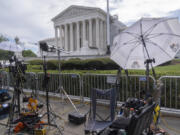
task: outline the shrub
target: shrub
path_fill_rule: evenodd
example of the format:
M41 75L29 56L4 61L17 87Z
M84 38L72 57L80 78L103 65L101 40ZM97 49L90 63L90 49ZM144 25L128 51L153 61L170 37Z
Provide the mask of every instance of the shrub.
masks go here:
M69 59L69 60L62 62L61 66L62 64L62 69L69 69L67 70L73 69L77 69L81 70L84 69L84 64L83 60L79 59Z
M22 56L25 57L37 57L37 56L33 51L29 50L23 50L22 52Z
M119 67L117 64L110 59L108 58L98 58L96 59L91 59L85 60L85 67L88 69L92 69L103 70L107 70L118 69Z
M105 68L104 67L103 60L99 59L86 59L88 60L84 60L84 65L86 66L83 66L87 69L92 70L98 69L97 70Z
M78 58L74 58L76 59L71 59L64 61L66 60L62 60L60 64L61 64L61 69L66 70L71 70L75 69L80 70L108 70L117 69L120 67L117 64L110 59L108 58L102 58L90 59L82 60ZM50 70L57 70L59 65L58 64L58 60L49 60L47 63L47 68ZM41 60L32 60L34 61L29 61L29 64L34 65L42 65L43 63L43 61Z
M49 60L47 63L47 69L55 70L58 69L58 61L56 60Z
M104 64L104 70L108 70L117 69L119 68L119 65L118 65L113 61L109 58L102 58L102 60Z
M43 65L43 61L41 60L32 60L27 62L31 65Z

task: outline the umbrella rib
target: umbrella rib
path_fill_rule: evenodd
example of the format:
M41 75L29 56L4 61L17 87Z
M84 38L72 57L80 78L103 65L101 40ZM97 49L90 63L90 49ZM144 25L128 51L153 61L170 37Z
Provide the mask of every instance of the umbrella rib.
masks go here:
M117 50L118 51L118 49L119 49L124 46L127 45L127 42L122 44L121 46L117 46L117 48L115 48L113 50L115 50L115 52L113 54L111 54L113 56ZM138 43L138 41L134 41L134 42L128 43L128 45L133 44L133 43L136 45ZM128 41L129 42L129 41Z
M135 44L139 41L135 40L134 41L130 41L123 43L120 47L119 45L118 49L126 45L127 45L135 43Z
M145 37L148 37L154 29L156 26L156 24L153 28L152 26L151 28L144 33ZM146 32L148 31L150 32ZM147 33L147 36L146 34Z
M123 43L122 45L125 45L137 42L137 40L135 38L133 39Z
M149 37L147 38L151 38L151 39L156 37L166 35L179 37L180 39L180 35L175 34L171 33L156 33L158 34L154 33L154 34L149 35L153 37Z
M126 67L128 61L130 56L135 49L141 44L139 43L137 44L136 45L136 46L130 50L130 53L129 53L127 58L126 61L124 68Z
M144 34L145 35L146 33L148 37L149 35L153 30L156 26L163 22L170 20L169 18L167 19L165 19L155 24L147 30Z
M162 47L150 40L147 41L147 42L152 44L152 45L156 46L160 49L167 55L172 59L172 58Z
M121 34L126 33L124 34L128 34L135 38L138 38L140 36L138 34L130 32L121 32Z
M150 34L158 24L158 23L154 25L145 32L144 34L146 37L150 35Z

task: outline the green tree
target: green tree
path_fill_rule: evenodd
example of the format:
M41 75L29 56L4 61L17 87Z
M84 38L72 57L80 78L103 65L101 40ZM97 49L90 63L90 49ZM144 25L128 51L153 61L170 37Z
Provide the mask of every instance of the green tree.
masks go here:
M26 50L22 51L22 56L25 57L37 57L37 55L33 52L30 50Z
M2 35L0 35L0 42L4 41L8 41L8 39Z
M14 52L12 52L4 50L0 50L0 60L9 60L14 54Z
M14 52L12 52L4 50L0 50L0 60L9 60L14 54ZM0 35L0 42L7 41L8 41L8 38L4 37L6 36Z

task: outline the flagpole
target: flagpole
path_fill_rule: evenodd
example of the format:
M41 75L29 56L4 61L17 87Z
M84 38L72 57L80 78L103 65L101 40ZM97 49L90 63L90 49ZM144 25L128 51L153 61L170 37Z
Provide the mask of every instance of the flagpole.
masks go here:
M109 0L107 0L107 54L110 54L110 21L109 8Z

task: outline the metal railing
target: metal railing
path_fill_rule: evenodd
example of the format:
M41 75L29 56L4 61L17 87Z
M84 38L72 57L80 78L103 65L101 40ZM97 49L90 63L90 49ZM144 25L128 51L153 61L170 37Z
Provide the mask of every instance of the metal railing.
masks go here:
M161 106L165 107L170 108L180 109L180 76L161 76L159 80L164 83L163 89L161 95Z
M48 90L53 93L59 93L60 91L59 87L60 85L60 80L61 78L61 84L66 91L69 95L78 96L82 95L81 94L81 86L80 82L81 78L79 74L60 74L62 75L56 74L49 74ZM37 76L37 84L38 82L37 89L43 91L44 91L43 85L44 75L43 73L38 73Z
M79 74L60 74L62 75L56 74L49 74L48 88L49 92L55 93L59 93L60 91L59 87L60 85L60 81L59 81L61 78L61 84L66 91L69 95L78 96L82 95L81 88L81 78ZM34 74L36 73L26 73L25 78L26 81L25 82L23 86L24 89L44 91L46 90L43 87L44 74L42 73ZM13 87L13 82L14 80L12 75L4 71L2 72L0 72L1 84L4 87Z
M58 93L60 92L59 87L59 81L61 78L62 85L63 87L69 95L83 97L90 97L91 89L92 88L107 89L118 86L117 87L117 91L118 101L124 102L128 97L135 97L139 98L141 90L145 90L146 85L145 83L146 79L144 75L137 75L121 76L119 83L119 86L115 85L116 79L116 75L110 74L86 74L81 76L78 74L49 74L50 79L49 81L48 90L53 93ZM158 79L164 83L161 95L161 106L164 107L171 108L180 109L180 76L163 76ZM24 84L24 89L27 89L39 91L46 91L42 88L43 84L44 74L42 73L34 74L36 73L26 73L25 78L26 78L26 82ZM12 87L13 85L13 77L8 73L4 71L1 71L0 73L1 87L4 88ZM150 90L154 91L155 80L151 75L150 78Z
M1 86L0 87L3 89L9 89L9 84L10 86L9 81L10 83L9 78L9 77L8 73L4 71L0 71L0 80Z
M118 86L117 87L118 101L122 102L126 100L129 97L138 97L139 99L140 93L140 92L146 88L146 82L145 84L146 77L142 75L129 75L128 77L123 75L123 76L120 77L120 81ZM114 87L116 87L115 82L116 84L116 75L110 74L87 74L82 76L82 91L83 97L89 97L90 95L91 88L108 89ZM153 89L155 83L155 80L151 75L150 78L150 90L154 90Z

